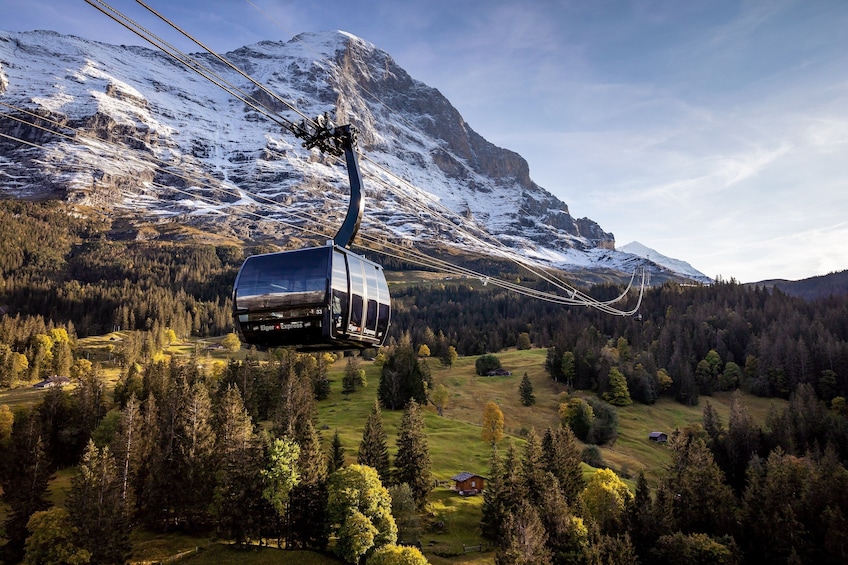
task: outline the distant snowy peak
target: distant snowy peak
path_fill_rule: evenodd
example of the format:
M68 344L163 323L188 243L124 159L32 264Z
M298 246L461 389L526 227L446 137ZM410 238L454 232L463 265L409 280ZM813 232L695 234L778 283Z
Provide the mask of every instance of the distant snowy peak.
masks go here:
M638 242L634 241L625 245L616 248L617 251L638 256L681 276L695 281L709 284L715 281L711 278L705 275L693 267L685 261L668 257Z

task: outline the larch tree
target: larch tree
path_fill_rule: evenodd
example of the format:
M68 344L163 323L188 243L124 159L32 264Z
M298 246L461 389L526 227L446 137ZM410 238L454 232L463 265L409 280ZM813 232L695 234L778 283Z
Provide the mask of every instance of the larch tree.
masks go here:
M449 393L447 387L443 384L439 383L430 394L430 401L436 408L439 416L443 416L443 412L449 401Z
M610 469L598 469L589 481L582 494L582 499L589 513L603 532L619 533L624 527L626 523L626 511L633 498L632 494L626 484Z
M503 437L504 423L504 416L498 405L494 401L490 401L485 404L483 415L481 436L483 440L493 446L497 444Z
M426 503L427 496L432 489L431 472L431 462L428 443L424 428L423 416L417 402L411 400L405 409L399 427L397 442L397 453L395 459L395 483L407 483L412 490L414 497L420 508Z
M30 535L26 540L24 565L82 565L90 563L92 555L89 550L79 547L78 542L78 530L71 522L69 512L63 507L54 507L50 509L34 513L27 524Z
M300 454L300 448L298 444L289 438L275 438L267 450L266 466L261 472L264 483L262 496L273 508L277 519L278 547L282 546L280 540L281 526L289 509L290 494L300 481L300 475L298 471L298 461Z
M630 396L625 377L617 367L612 367L609 372L608 379L609 383L607 392L603 395L604 400L615 406L626 406L632 404L632 400Z

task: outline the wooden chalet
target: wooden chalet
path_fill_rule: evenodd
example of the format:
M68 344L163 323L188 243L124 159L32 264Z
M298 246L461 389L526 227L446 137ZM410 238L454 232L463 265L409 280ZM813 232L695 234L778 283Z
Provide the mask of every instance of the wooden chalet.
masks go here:
M455 483L454 490L462 496L468 496L478 494L484 490L485 482L485 477L475 474L467 472L462 472L451 478Z

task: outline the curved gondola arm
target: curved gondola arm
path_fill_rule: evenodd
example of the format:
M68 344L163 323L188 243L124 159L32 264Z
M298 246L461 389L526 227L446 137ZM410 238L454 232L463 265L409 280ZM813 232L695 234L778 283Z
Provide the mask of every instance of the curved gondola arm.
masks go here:
M344 247L348 247L358 231L364 211L364 199L362 195L362 179L358 161L358 157L355 145L356 141L356 129L349 125L336 127L335 131L342 130L340 136L341 146L344 151L348 173L350 188L350 199L348 211L344 221L334 239L335 244Z
M294 128L293 133L298 137L304 140L303 146L308 149L316 148L322 151L337 156L345 155L350 187L350 203L344 222L334 238L334 244L346 248L357 234L364 211L364 200L362 194L362 178L359 166L356 148L358 133L355 127L351 125L335 126L325 112L310 123L302 122Z

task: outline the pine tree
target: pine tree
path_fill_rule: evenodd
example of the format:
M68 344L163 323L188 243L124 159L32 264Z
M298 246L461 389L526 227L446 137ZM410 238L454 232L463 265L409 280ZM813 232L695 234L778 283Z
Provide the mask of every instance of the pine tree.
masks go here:
M519 391L522 405L529 406L534 405L536 400L533 391L533 386L526 372L525 372L523 377L519 386Z
M405 409L400 424L397 442L398 451L395 460L396 475L395 482L408 484L419 507L423 507L427 497L432 488L431 473L431 463L428 444L424 429L424 420L417 402L411 400Z
M387 436L383 428L382 413L378 402L376 400L366 423L359 449L357 461L359 465L367 465L376 469L382 481L388 481L390 464L387 443Z

